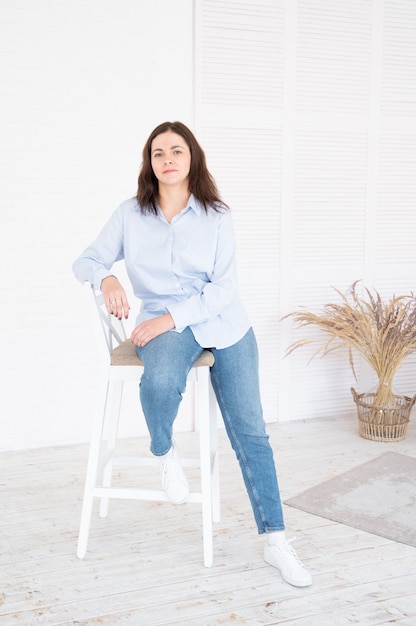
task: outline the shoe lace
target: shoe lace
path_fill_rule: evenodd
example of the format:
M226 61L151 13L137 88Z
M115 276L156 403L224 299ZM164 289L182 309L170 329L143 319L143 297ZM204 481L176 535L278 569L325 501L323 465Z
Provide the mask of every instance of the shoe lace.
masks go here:
M304 567L303 563L302 563L292 545L291 545L294 540L295 542L296 537L293 537L293 538L284 542L281 547L286 554L286 555L292 559L293 559L295 565L297 566Z
M173 459L163 459L162 464L161 462L162 472L165 479L172 478L172 474L176 474L176 470L175 465L173 461Z
M182 482L180 475L178 471L178 461L173 458L167 458L162 461L163 484L167 485L172 484L178 481Z

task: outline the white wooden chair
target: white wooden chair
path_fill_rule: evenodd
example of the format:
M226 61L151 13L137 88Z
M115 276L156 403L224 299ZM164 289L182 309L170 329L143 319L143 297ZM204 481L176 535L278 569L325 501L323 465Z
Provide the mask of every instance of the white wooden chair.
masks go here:
M77 549L77 557L84 558L86 554L94 500L100 498L100 517L107 517L109 498L160 501L168 501L164 491L129 485L125 487L112 486L112 475L114 466L144 466L153 465L159 477L159 460L153 456L118 456L116 449L120 411L124 382L135 380L138 385L143 366L130 340L126 338L123 323L107 313L102 294L86 283L90 304L94 318L103 372L100 376L98 401L91 437ZM211 351L204 351L193 367L188 377L188 383L194 381L195 420L199 434L199 458L181 458L181 464L185 467L200 467L200 491L191 491L187 502L202 504L203 551L205 567L211 567L213 559L212 522L220 520L220 502L216 403L209 376L209 368L215 362Z

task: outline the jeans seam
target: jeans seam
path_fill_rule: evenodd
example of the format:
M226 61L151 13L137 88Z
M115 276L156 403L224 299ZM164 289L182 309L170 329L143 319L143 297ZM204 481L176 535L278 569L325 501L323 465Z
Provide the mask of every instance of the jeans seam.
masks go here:
M227 419L228 426L233 436L234 441L237 445L240 456L244 464L246 475L249 481L252 493L253 494L258 512L263 525L263 530L266 526L266 520L263 507L261 506L258 493L252 479L252 474L249 468L245 454L238 438L236 434L231 420L223 399L222 392L214 371L211 375L214 380L215 380L218 394L222 406L221 410L224 419Z

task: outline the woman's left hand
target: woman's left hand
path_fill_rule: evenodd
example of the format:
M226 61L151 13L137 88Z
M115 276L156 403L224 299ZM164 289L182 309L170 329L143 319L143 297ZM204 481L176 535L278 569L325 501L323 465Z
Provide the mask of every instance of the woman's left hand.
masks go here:
M175 326L174 321L170 313L168 313L149 320L146 320L138 325L132 332L131 336L131 340L133 344L139 347L143 347L153 339L158 336L174 328Z

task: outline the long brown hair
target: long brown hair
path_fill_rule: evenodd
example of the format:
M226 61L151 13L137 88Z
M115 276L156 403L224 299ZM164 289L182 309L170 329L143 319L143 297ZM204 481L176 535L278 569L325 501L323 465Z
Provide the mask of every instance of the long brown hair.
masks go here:
M189 190L202 205L207 212L209 206L217 211L228 207L221 199L214 179L207 168L205 154L190 129L181 122L165 122L157 126L151 133L143 149L142 158L142 163L138 179L138 188L136 197L142 213L158 214L158 182L151 165L151 146L154 139L160 134L171 131L181 136L189 147L191 155L191 162L189 176Z

